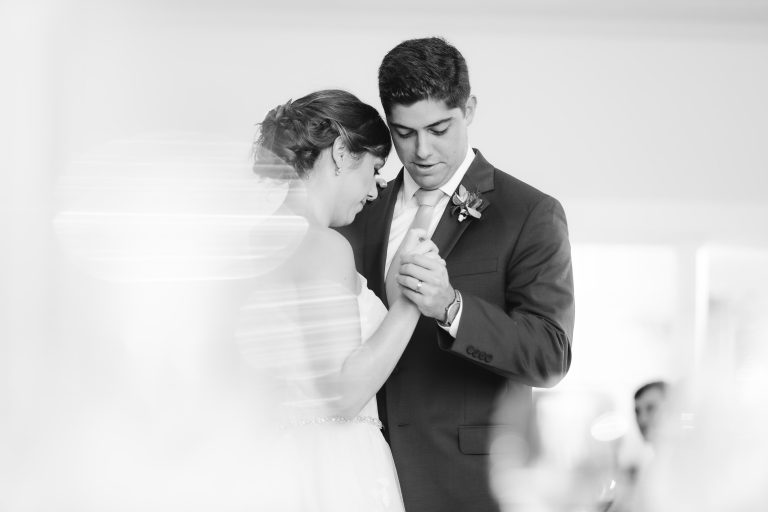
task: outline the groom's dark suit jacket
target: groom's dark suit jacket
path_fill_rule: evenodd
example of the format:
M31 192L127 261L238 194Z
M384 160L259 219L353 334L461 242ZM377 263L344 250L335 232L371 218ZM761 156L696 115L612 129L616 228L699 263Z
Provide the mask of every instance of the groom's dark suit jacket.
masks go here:
M449 203L432 238L446 262L451 284L463 294L463 311L455 340L432 319L422 317L403 355L379 396L381 414L394 458L408 512L486 511L499 509L491 495L488 477L489 440L507 423L525 424L525 419L510 417L501 420L494 412L499 402L522 401L522 406L510 410L527 410L531 400L531 386L546 387L556 384L570 368L574 305L570 247L565 216L559 201L492 167L476 149L476 155L462 183L469 191L479 191L488 203L480 219L457 220ZM352 243L359 272L367 278L369 287L386 303L384 272L388 236L396 198L403 181L402 169L377 200L366 208L350 226L341 230Z

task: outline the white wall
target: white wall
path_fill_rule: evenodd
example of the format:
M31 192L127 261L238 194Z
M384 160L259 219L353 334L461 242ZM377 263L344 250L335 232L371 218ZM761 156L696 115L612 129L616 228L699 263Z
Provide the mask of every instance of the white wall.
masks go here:
M629 12L608 17L599 15L600 2L564 17L553 7L547 10L497 8L488 15L468 14L450 2L441 11L411 9L406 16L393 9L355 8L343 1L316 7L310 1L261 7L242 2L152 3L119 2L107 4L83 1L52 11L49 92L55 100L54 122L57 164L102 142L147 132L200 130L247 142L264 113L276 104L322 87L344 87L377 106L376 69L384 53L403 38L441 33L459 47L468 59L474 92L479 97L479 109L470 138L495 165L559 197L568 207L575 241L665 241L668 237L704 240L767 241L768 154L764 147L768 131L768 22L709 17L684 2L641 19ZM388 170L398 167L394 154Z

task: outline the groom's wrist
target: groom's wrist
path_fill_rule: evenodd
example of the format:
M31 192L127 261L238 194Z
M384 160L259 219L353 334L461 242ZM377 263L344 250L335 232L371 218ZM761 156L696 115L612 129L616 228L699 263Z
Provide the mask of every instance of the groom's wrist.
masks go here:
M450 328L455 320L457 315L461 308L462 300L461 294L458 289L454 289L454 299L445 307L442 319L438 318L437 321L438 325L444 328Z

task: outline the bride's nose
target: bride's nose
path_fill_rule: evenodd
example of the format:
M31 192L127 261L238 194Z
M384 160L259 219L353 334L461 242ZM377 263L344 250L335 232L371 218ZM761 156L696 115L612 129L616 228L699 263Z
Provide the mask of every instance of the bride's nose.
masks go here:
M374 201L378 196L378 188L376 183L375 180L373 184L367 193L366 200L369 202Z

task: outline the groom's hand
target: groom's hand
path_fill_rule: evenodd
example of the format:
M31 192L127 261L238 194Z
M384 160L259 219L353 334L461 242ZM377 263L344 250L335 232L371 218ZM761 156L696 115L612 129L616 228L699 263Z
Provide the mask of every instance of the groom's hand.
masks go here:
M450 283L445 261L434 253L421 254L415 253L402 254L401 263L397 280L401 286L403 294L415 304L423 315L433 318L439 321L445 321L445 308L453 302L455 295L454 289Z

